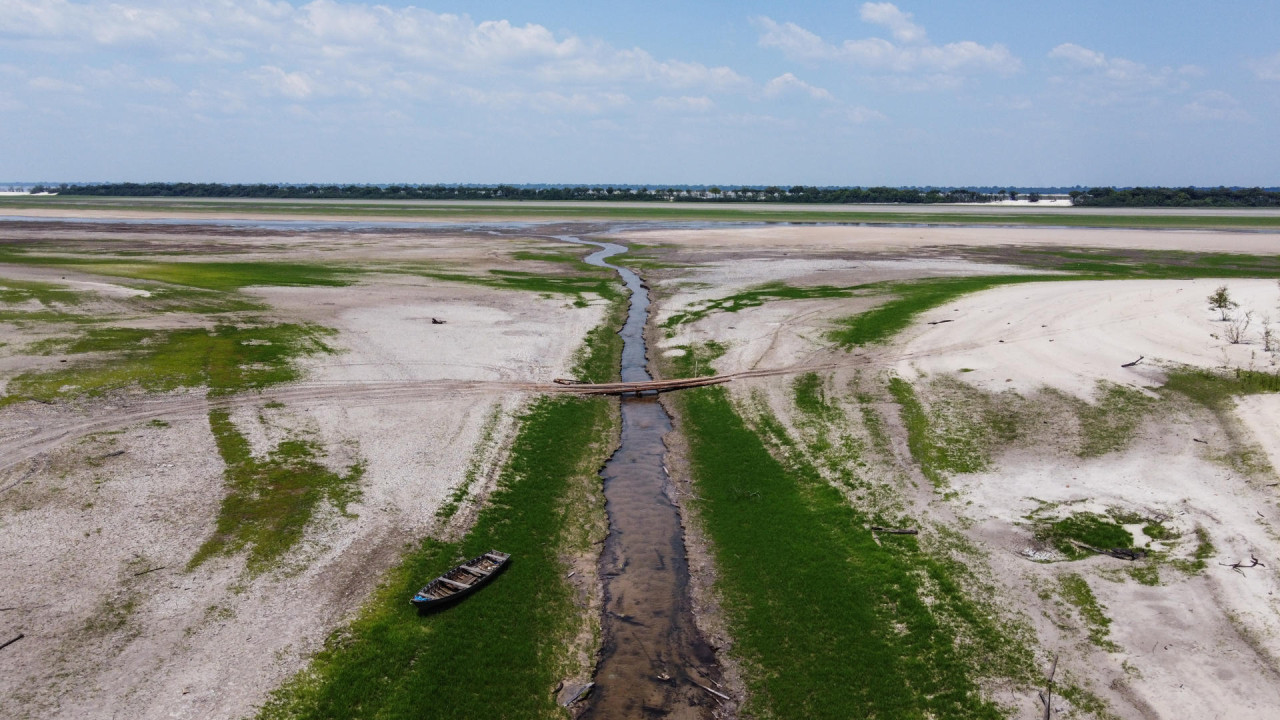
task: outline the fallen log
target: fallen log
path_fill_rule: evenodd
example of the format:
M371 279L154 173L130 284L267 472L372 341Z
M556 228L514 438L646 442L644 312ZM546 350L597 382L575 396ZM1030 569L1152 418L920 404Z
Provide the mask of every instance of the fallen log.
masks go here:
M1144 358L1144 356L1140 356L1139 358L1129 363L1122 364L1121 367L1126 368L1133 367L1139 364Z
M918 535L919 530L910 528L894 528L875 526L871 526L872 533L880 533L902 535Z
M1231 564L1223 563L1219 563L1219 565L1226 566L1230 568L1244 576L1243 569L1261 566L1266 568L1265 564L1261 563L1256 557L1251 554L1251 563L1246 566L1242 560Z
M1 650L24 638L25 636L23 633L19 633L18 635L0 645L0 650Z
M1044 711L1043 720L1050 720L1052 702L1052 689L1058 661L1058 656L1055 654L1047 679L1046 692L1040 694L1044 707Z
M953 322L955 321L952 319L943 319L945 320L934 321L926 323L929 325L936 325Z
M709 687L696 682L697 681L691 681L696 685L712 695L716 696L725 700L730 700L731 698L727 695L717 691Z
M1111 548L1107 549L1094 547L1071 539L1067 541L1076 548L1086 550L1097 554L1101 554L1124 560L1133 561L1144 558L1147 552L1139 549L1121 548Z

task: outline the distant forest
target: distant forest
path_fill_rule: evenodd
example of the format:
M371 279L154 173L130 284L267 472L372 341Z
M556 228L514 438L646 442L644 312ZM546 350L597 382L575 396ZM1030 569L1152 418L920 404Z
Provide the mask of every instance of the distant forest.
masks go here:
M175 183L104 183L84 184L36 185L30 191L82 196L376 200L459 200L668 201L728 203L774 202L783 203L864 204L882 203L897 204L980 203L1022 198L1035 202L1041 200L1041 192L963 188L825 187L804 186L732 187L700 186L696 187L496 185L335 185ZM1125 188L1099 187L1069 191L1072 205L1091 207L1280 207L1280 188Z
M1085 192L1073 191L1069 193L1073 205L1096 207L1280 207L1280 190L1258 188L1166 188L1160 187L1144 188L1140 187L1127 189L1093 188Z

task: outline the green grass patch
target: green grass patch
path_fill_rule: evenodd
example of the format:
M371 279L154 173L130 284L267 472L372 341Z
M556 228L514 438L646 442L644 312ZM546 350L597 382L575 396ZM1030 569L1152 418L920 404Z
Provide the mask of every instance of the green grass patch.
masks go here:
M356 620L333 634L308 668L273 694L259 718L375 718L381 720L473 717L523 719L566 717L552 696L557 681L574 668L567 649L584 621L566 580L561 553L583 551L592 528L604 523L597 471L612 449L601 439L612 437L617 421L616 402L603 398L542 397L518 418L519 428L495 488L466 537L456 543L424 538L391 572ZM511 566L481 592L443 611L421 617L407 600L425 583L456 564L491 548L513 553ZM587 341L574 373L578 378L619 364L621 347L600 337ZM615 314L601 327L616 336L617 307L626 304L615 303Z
M78 292L56 284L0 278L0 303L15 304L36 301L45 306L62 305L77 305L82 302L84 293Z
M707 301L694 308L672 315L663 323L663 327L670 328L696 321L714 312L736 312L745 308L760 306L768 301L842 297L852 296L852 289L826 285L796 287L779 282L770 282L746 290L737 294Z
M1204 253L1179 251L1139 250L1036 249L1026 248L1015 251L1017 263L1104 279L1118 278L1187 279L1210 277L1235 278L1267 278L1280 277L1280 255L1258 255L1223 253ZM1006 255L1008 250L997 251L976 251L982 254Z
M884 342L907 327L919 314L949 302L963 295L1007 284L1045 281L1051 279L1044 276L1007 275L954 278L937 278L908 282L899 282L861 286L857 289L895 295L892 300L861 314L838 320L839 328L828 332L828 338L844 348Z
M625 321L628 310L628 303L623 296L614 294L605 321L588 332L583 345L578 352L575 364L575 378L592 383L602 383L616 381L620 376L620 360L624 341L618 333Z
M394 570L358 619L331 637L308 669L274 694L259 716L263 718L377 718L381 720L443 718L564 718L553 697L565 647L577 627L577 609L558 554L568 521L564 499L574 478L593 472L598 451L592 450L610 425L611 403L603 399L542 398L526 412L497 487L467 538L455 544L427 538ZM462 560L493 548L513 553L512 565L487 588L450 609L421 618L407 600L426 582Z
M227 410L210 410L209 421L218 450L226 466L223 478L228 492L221 504L214 535L203 543L188 564L190 570L213 556L248 549L247 567L252 573L267 570L301 540L317 509L323 501L345 514L348 503L360 498L359 481L363 474L363 465L357 462L340 475L317 461L324 454L318 443L298 438L284 440L264 458L255 458L246 439L235 427Z
M223 292L232 292L251 286L350 286L355 269L315 264L265 261L239 262L216 261L208 262L148 262L115 258L41 254L10 246L0 246L0 262L28 265L71 268L89 273L137 279Z
M528 292L546 295L563 295L580 297L585 293L591 293L606 298L613 298L620 294L614 276L551 275L509 270L491 270L484 274L477 275L420 269L403 269L399 271L439 280L471 284L498 289Z
M1085 579L1079 575L1073 573L1059 576L1059 593L1064 600L1076 609L1084 623L1091 643L1109 652L1119 652L1121 648L1108 639L1111 621L1105 613L1105 609L1097 600Z
M1280 392L1280 374L1246 369L1220 370L1193 368L1183 368L1169 372L1166 382L1162 387L1164 391L1177 393L1217 413L1223 412L1235 396L1243 395Z
M584 206L533 202L419 203L415 202L201 200L192 198L114 198L56 196L0 198L0 214L29 209L66 208L87 211L133 210L165 217L184 210L231 216L249 214L288 217L348 217L402 219L486 219L490 220L549 219L580 219L749 222L886 223L899 224L1100 227L1280 229L1280 218L1266 214L1229 216L1184 214L1121 215L1096 212L1082 208L1064 212L1003 212L998 209L980 213L959 213L923 208L891 212L861 210L851 204L847 210L788 208L767 205L687 203L657 203L639 206L602 202Z
M760 436L741 420L721 387L683 391L678 398L703 525L711 539L736 652L742 656L752 700L746 711L762 717L844 718L857 717L1003 717L1002 710L979 691L979 677L1029 677L1032 649L1022 641L1011 641L995 618L969 602L954 578L957 569L921 550L912 536L886 537L880 547L863 527L864 518L810 465L792 453L785 464L771 454ZM782 433L776 427L761 430L778 441Z
M990 408L965 406L954 403L946 406L940 403L929 409L921 402L913 386L902 378L894 377L889 380L888 391L899 406L900 417L907 431L909 451L925 477L937 488L946 487L948 476L952 474L978 472L989 467L990 450L996 438L1009 439L1016 431L1005 417Z
M1042 521L1036 526L1034 533L1037 540L1051 544L1069 558L1076 559L1092 555L1087 551L1080 550L1071 544L1072 540L1100 549L1123 548L1133 548L1133 535L1112 517L1087 512L1073 514L1063 518L1050 521Z
M83 355L90 353L108 353L108 359L79 360L65 369L20 374L8 383L6 403L29 399L48 402L69 397L97 395L135 385L152 392L207 386L213 396L260 388L297 379L299 371L293 360L299 356L330 351L323 341L332 331L313 325L283 324L258 326L219 325L212 332L203 328L165 331L122 328L92 328L81 336L36 342L31 350L45 354Z
M494 406L486 418L481 431L481 437L464 472L463 478L446 501L437 511L436 516L446 521L452 518L468 495L484 468L493 447L494 433L502 414L502 407L500 403Z
M1096 403L1091 404L1075 401L1081 434L1081 442L1079 452L1080 457L1096 457L1125 448L1131 441L1140 423L1156 406L1155 400L1138 390L1100 381Z
M1207 561L1213 556L1216 551L1207 531L1201 527L1197 527L1195 532L1197 544L1190 557L1171 560L1170 564L1177 569L1189 575L1195 575L1203 572L1207 567Z
M714 341L708 341L704 343L696 343L677 347L673 349L683 350L685 354L663 358L672 376L685 378L714 376L716 372L712 363L726 352L727 348L724 344Z

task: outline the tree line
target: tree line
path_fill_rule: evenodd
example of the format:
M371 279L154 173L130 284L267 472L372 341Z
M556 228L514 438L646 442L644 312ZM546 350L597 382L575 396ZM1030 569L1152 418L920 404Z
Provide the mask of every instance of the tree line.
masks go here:
M639 201L831 203L838 204L900 203L905 204L988 202L1005 198L1005 193L986 193L960 188L827 187L795 186L784 188L778 186L721 188L717 187L568 186L460 185L328 185L186 183L103 183L87 184L37 185L31 191L81 196L299 199L450 200Z
M1021 194L1013 188L988 192L970 188L764 186L708 187L596 186L395 184L385 185L170 183L101 183L83 184L35 185L30 191L82 196L371 200L532 200L555 201L672 201L726 203L903 204L982 203L1018 198ZM1138 187L1134 188L1095 187L1087 190L1072 190L1069 194L1072 205L1090 207L1280 207L1280 188L1195 188ZM1024 197L1035 203L1041 198L1040 192L1028 192Z
M1280 190L1258 188L1206 188L1186 187L1182 188L1142 187L1119 189L1107 187L1100 187L1082 191L1073 191L1069 193L1073 205L1095 207L1280 207Z

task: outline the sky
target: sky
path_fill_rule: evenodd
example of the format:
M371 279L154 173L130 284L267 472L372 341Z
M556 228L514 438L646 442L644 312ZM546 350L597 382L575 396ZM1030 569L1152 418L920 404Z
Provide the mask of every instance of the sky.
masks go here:
M1127 2L1084 0L1069 2L829 2L492 0L484 3L239 0L0 0L0 181L188 181L233 182L1092 186L1096 185L1280 185L1280 3L1273 0Z

